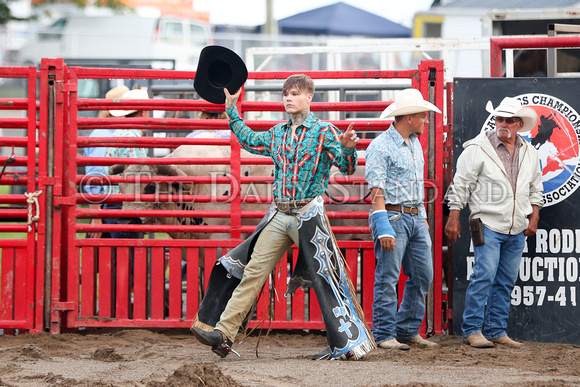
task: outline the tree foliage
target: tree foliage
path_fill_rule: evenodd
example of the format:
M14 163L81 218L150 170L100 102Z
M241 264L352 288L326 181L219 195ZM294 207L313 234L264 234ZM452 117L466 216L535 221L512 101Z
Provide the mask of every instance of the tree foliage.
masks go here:
M0 0L0 26L11 20L15 18L11 15L11 11L8 5L8 2L12 0Z

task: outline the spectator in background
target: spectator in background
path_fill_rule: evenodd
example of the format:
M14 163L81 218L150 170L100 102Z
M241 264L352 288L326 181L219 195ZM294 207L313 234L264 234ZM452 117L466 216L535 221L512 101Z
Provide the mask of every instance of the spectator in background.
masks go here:
M146 148L129 148L107 147L105 150L105 157L110 158L143 158L148 157ZM110 114L114 117L139 118L149 118L149 111L134 109L132 110L110 110ZM113 137L142 137L145 133L139 129L118 129L113 132ZM127 92L122 95L121 99L149 99L147 91L142 89L135 89ZM142 233L122 232L111 232L111 238L142 238ZM119 186L113 185L111 186L106 186L105 194L119 194ZM123 207L120 203L105 204L102 208L109 209L119 209ZM110 219L105 218L102 223L109 224L118 224L117 219L110 218ZM108 167L105 171L107 176L109 174Z
M231 135L231 131L229 129L225 130L203 129L195 130L188 134L185 138L193 138L203 133L212 133L221 138L227 138L229 139ZM228 120L229 118L225 111L220 112L212 111L201 111L199 115L198 114L198 119L217 119Z
M130 90L127 86L123 85L111 89L106 93L105 98L110 99L120 99L124 94ZM85 167L85 174L88 176L104 176L108 175L106 166L95 166L89 165ZM83 156L90 157L105 157L106 147L88 147L83 149ZM116 129L110 128L104 129L96 129L92 131L89 137L113 137ZM85 185L83 188L84 192L89 195L100 195L104 193L104 186L100 185ZM98 237L110 238L110 233L92 232L87 233L87 237L92 238L100 238ZM103 110L98 113L98 118L106 118L111 116L109 110ZM90 209L93 209L97 210L102 208L101 204L91 202L89 205ZM98 225L102 224L102 219L98 218L94 218L90 220L92 225ZM90 181L89 177L86 181Z

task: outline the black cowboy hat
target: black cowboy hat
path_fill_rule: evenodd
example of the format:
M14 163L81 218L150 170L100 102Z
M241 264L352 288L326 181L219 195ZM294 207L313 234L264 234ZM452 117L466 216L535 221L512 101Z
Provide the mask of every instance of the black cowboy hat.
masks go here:
M222 88L226 87L231 94L237 92L247 79L248 73L247 69L242 59L233 51L225 47L213 45L215 46L207 46L201 51L193 86L195 90L201 97L210 102L217 104L221 104L225 103L225 95Z

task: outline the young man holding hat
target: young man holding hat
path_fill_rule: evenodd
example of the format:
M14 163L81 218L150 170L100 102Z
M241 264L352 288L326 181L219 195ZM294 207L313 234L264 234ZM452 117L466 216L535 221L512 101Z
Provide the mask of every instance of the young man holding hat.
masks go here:
M495 116L495 130L483 132L463 145L464 149L458 159L453 181L447 192L447 196L450 213L445 232L450 242L454 243L460 233L459 212L469 203L470 215L470 224L480 224L483 232L474 235L474 265L466 293L462 327L464 341L473 347L480 348L494 347L494 343L515 347L523 345L508 337L506 332L512 291L517 278L526 237L536 234L539 217L539 211L543 204L541 173L538 155L534 147L520 136L517 132L528 132L537 125L538 117L533 108L522 106L517 98L505 97L495 109L489 100L486 107L487 111Z
M409 350L407 343L426 347L438 345L419 336L419 328L425 316L426 296L433 277L431 242L424 203L424 166L423 151L417 135L422 134L429 121L428 116L430 111L441 113L436 106L424 100L420 92L415 89L406 89L398 92L393 103L381 114L381 118L394 117L395 122L371 142L367 150L365 176L371 193L372 207L369 217L369 224L374 241L376 260L373 311L373 334L379 348ZM398 309L397 287L402 264L404 275L409 277L405 285L403 299Z
M212 272L205 296L191 331L201 343L211 346L213 351L223 358L227 355L239 329L269 275L289 248L295 243L298 248L298 259L289 280L287 294L291 294L299 287L309 287L315 290L326 329L328 347L312 359L360 358L373 349L375 345L345 268L344 260L338 248L326 217L322 195L327 188L330 168L335 164L343 174L353 174L357 164L356 144L358 140L351 124L343 134L334 126L317 118L310 110L314 89L314 82L307 75L295 74L285 80L282 91L284 107L291 119L273 127L269 130L258 133L249 128L238 114L236 103L242 89L232 95L224 88L230 128L247 151L271 157L275 164L274 200L267 214L253 234L240 245L219 259Z

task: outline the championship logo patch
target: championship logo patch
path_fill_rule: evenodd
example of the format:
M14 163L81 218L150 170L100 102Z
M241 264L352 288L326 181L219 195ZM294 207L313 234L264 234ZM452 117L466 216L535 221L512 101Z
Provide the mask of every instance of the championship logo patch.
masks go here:
M580 154L579 150L580 134L580 115L567 103L550 95L534 93L520 95L515 97L524 105L533 108L538 115L538 122L532 130L519 133L537 149L542 172L545 206L551 206L564 200L574 192L580 184ZM485 121L482 130L495 130L495 122L492 114Z

